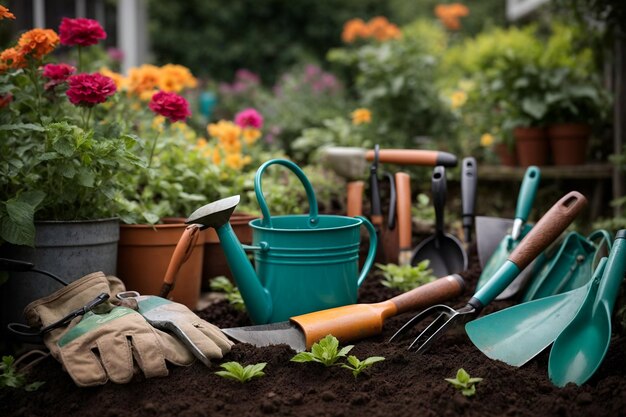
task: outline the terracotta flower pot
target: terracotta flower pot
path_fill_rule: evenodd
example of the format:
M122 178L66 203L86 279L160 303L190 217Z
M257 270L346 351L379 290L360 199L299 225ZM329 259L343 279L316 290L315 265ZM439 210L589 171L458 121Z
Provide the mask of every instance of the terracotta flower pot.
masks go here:
M585 163L587 158L587 147L591 131L590 127L586 124L580 123L565 123L553 125L548 128L548 134L550 145L552 150L553 160L555 165L581 165Z
M514 149L512 149L506 144L502 143L498 143L494 145L494 151L498 157L500 161L502 166L517 166L517 156Z
M155 295L159 293L169 263L177 243L187 226L180 220L176 223L171 224L147 225L120 225L117 272L118 276L125 284L128 290L134 290L147 295ZM193 310L197 308L200 292L204 241L200 238L195 244L190 256L180 269L175 286L169 296L172 300L183 304Z
M226 276L232 281L233 277L217 235L213 228L208 228L203 233L205 238L204 243L202 286L203 290L210 290L210 280L215 277L220 276ZM242 244L252 244L252 228L249 227L249 222L259 217L244 213L235 213L231 216L230 223L237 237Z
M515 139L517 156L520 166L525 167L533 165L541 166L548 164L549 146L545 129L538 127L519 127L514 129L513 135Z

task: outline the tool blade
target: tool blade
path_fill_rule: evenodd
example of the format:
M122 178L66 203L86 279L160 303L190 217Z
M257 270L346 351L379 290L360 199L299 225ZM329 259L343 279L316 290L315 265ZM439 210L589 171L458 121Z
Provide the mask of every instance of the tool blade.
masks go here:
M237 342L253 344L258 347L282 344L287 344L298 353L306 350L306 344L303 332L295 325L290 322L286 321L276 323L243 327L222 329L222 332Z

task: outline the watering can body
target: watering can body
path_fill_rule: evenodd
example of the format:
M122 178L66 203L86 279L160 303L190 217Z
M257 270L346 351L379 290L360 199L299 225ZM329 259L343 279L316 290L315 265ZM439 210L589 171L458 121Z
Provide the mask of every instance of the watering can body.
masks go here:
M291 317L312 312L356 303L358 289L372 266L376 253L377 239L375 229L369 221L362 217L351 217L336 215L318 215L314 192L306 176L293 162L279 159L266 162L258 169L255 181L255 189L263 217L249 222L253 232L252 246L241 246L228 223L216 228L224 252L251 319L256 324L270 323L287 320ZM274 164L283 165L293 171L304 185L310 205L309 215L271 216L262 193L260 177L266 168ZM361 226L365 226L369 235L369 250L363 269L358 271ZM244 249L254 251L255 270L247 259Z

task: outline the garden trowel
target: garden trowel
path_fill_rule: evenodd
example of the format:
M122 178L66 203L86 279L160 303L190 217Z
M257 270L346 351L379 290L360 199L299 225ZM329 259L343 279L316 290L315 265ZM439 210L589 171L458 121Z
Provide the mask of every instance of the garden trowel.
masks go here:
M298 352L308 349L316 342L330 333L343 343L372 336L380 333L385 319L407 311L425 308L459 296L464 291L465 283L461 276L455 274L441 278L385 301L371 304L356 304L334 308L292 317L289 321L263 325L222 329L225 334L236 341L257 346L266 346L278 344L286 344Z

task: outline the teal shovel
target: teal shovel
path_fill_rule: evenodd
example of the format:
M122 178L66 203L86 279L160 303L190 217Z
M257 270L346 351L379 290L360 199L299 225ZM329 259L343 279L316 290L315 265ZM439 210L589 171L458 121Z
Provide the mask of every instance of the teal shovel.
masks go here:
M556 386L563 386L571 382L580 385L587 381L596 371L604 359L609 346L611 335L611 318L614 306L626 269L626 228L618 231L596 294L587 297L571 322L557 337L550 353L549 362L549 377Z

